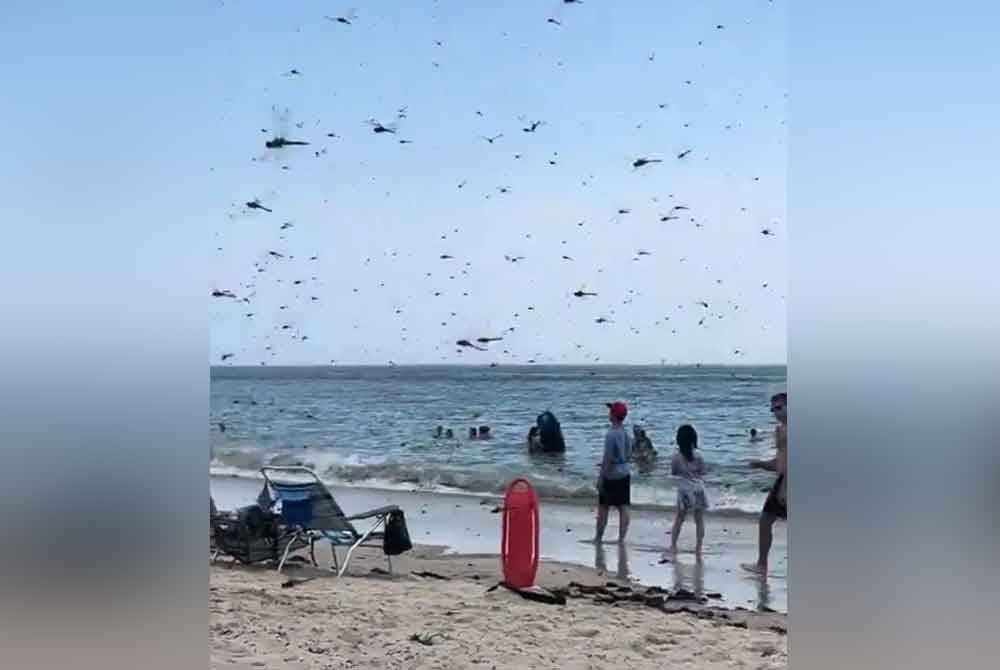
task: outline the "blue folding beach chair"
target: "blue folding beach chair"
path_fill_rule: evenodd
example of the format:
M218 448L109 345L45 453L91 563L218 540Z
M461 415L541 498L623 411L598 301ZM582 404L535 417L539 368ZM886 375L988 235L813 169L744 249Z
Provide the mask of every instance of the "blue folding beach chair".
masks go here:
M289 528L300 539L308 543L312 564L317 565L314 552L315 542L325 540L330 542L335 569L341 577L346 570L352 555L357 547L372 541L383 543L386 527L391 517L396 517L405 525L400 508L394 504L347 517L331 493L315 473L308 468L299 466L269 466L261 469L266 485L274 497L273 504L280 504L279 512L281 523ZM365 533L359 533L351 522L374 518L374 524ZM295 543L289 543L278 564L278 571L281 571ZM338 563L337 546L349 546L342 566ZM392 570L391 554L385 551L390 574ZM286 475L282 480L275 479L274 475Z

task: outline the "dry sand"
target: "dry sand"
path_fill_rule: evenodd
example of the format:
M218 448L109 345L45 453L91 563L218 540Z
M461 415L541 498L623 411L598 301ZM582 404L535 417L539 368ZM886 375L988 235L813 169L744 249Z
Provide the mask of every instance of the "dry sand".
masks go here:
M372 572L386 565L378 549L365 549L352 560L349 575L338 579L328 571L296 566L280 576L272 568L233 566L221 559L210 571L210 636L212 668L272 668L277 670L335 668L664 668L783 668L787 666L787 636L775 630L784 628L786 615L700 609L667 613L638 603L596 604L591 600L570 598L564 606L531 602L502 588L487 592L500 578L496 556L443 555L438 549L419 547L394 561L395 577ZM570 581L602 585L607 578L585 567L549 562L540 565L537 583L548 588L565 587ZM419 571L429 571L448 579L412 576ZM410 639L413 635L423 636L427 644ZM291 578L296 582L291 588L281 586Z

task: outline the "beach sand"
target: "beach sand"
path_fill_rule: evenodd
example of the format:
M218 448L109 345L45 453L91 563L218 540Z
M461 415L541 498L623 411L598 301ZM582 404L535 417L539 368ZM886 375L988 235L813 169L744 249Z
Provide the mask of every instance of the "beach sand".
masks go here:
M386 565L379 548L365 549L352 560L349 575L339 579L327 570L295 565L279 576L273 568L234 566L222 559L210 568L210 635L212 669L427 668L782 668L787 666L786 615L713 610L665 612L639 603L598 604L587 598L569 598L564 606L529 601L503 588L487 592L499 580L497 557L444 554L440 548L420 547L394 560L394 577L372 571ZM537 583L548 588L565 587L568 583L603 584L606 580L591 568L551 562L541 563ZM424 570L444 578L417 577L410 573ZM421 635L428 645L410 638ZM295 586L282 587L291 579Z
M596 546L586 542L594 533L594 506L541 501L540 557L545 561L584 566L612 578L627 579L649 586L722 594L721 606L787 612L787 537L785 524L777 523L771 557L771 577L763 583L740 570L740 563L753 563L757 554L757 531L755 518L706 514L705 557L699 566L690 552L694 542L693 520L685 525L680 543L681 552L676 563L660 564L673 516L663 511L633 509L627 547L622 551L615 545ZM444 546L448 554L497 555L500 544L500 515L493 512L500 499L419 491L392 491L347 487L331 487L335 497L348 514L395 503L404 510L413 544ZM213 476L211 483L213 497L222 510L252 504L262 484L259 480ZM617 538L617 515L612 509L606 538ZM327 567L333 562L326 546L317 552L320 565ZM490 574L497 575L499 561L494 558Z
M593 532L593 511L589 506L542 503L541 555L537 585L565 592L570 584L627 586L636 594L651 584L713 596L709 603L669 602L655 608L642 602L611 602L606 596L582 597L579 588L570 589L565 606L529 601L503 588L488 591L500 581L498 500L448 494L333 487L339 502L350 513L394 502L406 511L415 550L393 559L393 576L385 574L386 563L378 547L359 550L343 579L331 574L329 546L317 545L319 569L292 563L281 576L271 567L244 567L220 558L210 569L210 643L213 668L274 668L278 670L314 668L778 668L787 667L787 615L769 608L784 609L787 596L784 573L787 557L784 529L779 527L773 554L778 573L764 585L740 572L738 562L752 560L757 536L752 519L708 517L705 562L700 566L684 552L676 563L658 563L669 521L662 511L635 510L628 547L596 546L582 541ZM251 503L260 487L260 481L213 476L212 493L220 508L229 509ZM612 520L607 537L617 533ZM427 645L410 638L423 635ZM413 574L427 571L441 578Z

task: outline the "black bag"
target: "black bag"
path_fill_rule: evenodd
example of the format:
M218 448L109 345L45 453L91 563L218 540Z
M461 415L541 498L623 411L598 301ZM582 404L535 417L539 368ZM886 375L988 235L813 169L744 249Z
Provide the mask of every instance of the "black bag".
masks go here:
M401 554L412 549L412 545L406 524L404 514L402 510L397 510L389 513L386 523L383 541L383 550L385 555L392 556Z
M239 508L229 515L220 515L215 517L212 522L214 544L216 549L235 558L239 561L247 564L270 560L277 560L293 536L280 537L277 515L272 514L256 505ZM297 546L308 546L300 541Z

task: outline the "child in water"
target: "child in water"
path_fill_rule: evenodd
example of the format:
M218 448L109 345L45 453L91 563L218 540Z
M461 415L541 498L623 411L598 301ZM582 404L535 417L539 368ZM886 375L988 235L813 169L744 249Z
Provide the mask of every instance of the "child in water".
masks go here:
M637 425L633 427L633 447L632 454L633 460L637 465L641 472L649 472L654 468L657 455L651 440L646 433L645 429Z
M704 462L700 455L695 453L698 437L694 428L690 425L685 424L678 429L676 439L678 450L673 456L671 464L672 475L679 478L677 488L676 513L671 535L670 555L676 556L678 538L689 510L693 512L696 528L696 545L695 552L698 560L701 561L704 532L704 522L703 513L709 507L702 479L706 470Z
M527 445L529 452L539 451L541 448L540 432L538 426L531 426L527 438Z

